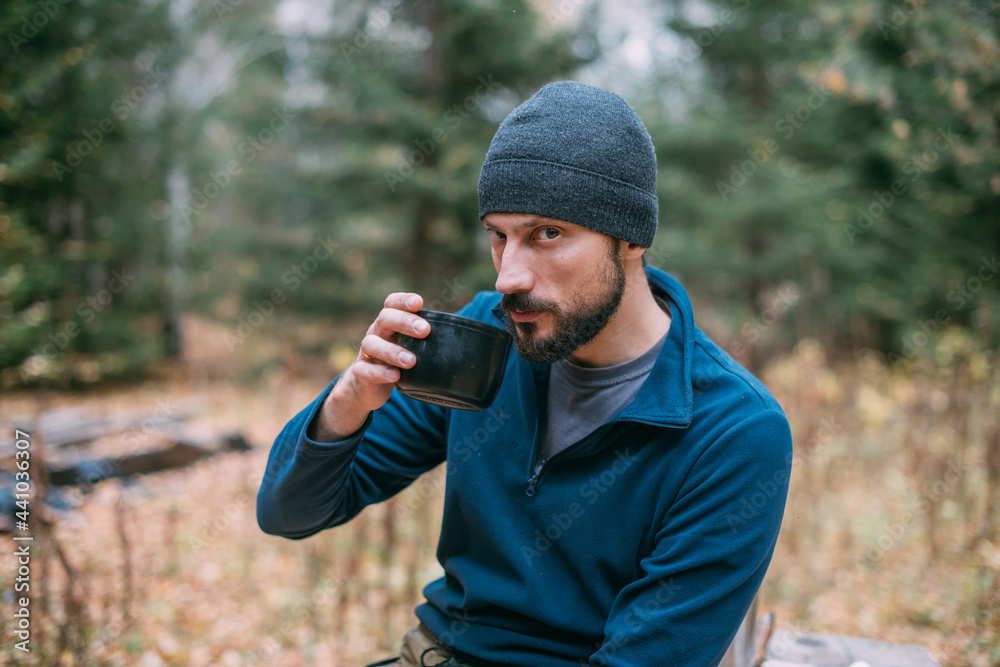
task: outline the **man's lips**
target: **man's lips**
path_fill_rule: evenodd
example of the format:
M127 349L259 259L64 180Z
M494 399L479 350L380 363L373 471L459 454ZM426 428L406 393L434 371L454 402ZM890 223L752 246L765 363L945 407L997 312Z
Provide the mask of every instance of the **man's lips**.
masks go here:
M532 322L543 314L544 311L524 311L512 310L508 312L510 316L515 322Z

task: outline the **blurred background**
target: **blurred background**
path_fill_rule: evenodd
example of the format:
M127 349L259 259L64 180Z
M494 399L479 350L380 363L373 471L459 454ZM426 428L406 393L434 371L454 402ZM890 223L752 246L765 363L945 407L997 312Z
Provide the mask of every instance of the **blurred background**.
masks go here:
M574 79L611 89L627 99L646 123L658 152L660 227L648 260L681 280L692 296L699 325L774 391L792 422L797 454L783 532L761 598L780 626L923 644L944 665L1000 665L1000 102L1000 3L992 1L852 0L541 0L360 1L350 0L5 0L0 15L0 436L6 442L18 428L33 433L36 543L32 654L16 651L12 640L14 558L4 555L0 655L38 665L349 665L393 651L425 584L440 574L433 555L444 475L442 469L343 528L296 543L265 536L255 527L254 500L270 441L353 358L362 333L391 290L419 291L433 310L457 310L496 277L477 215L476 180L491 135L508 111L550 80ZM192 401L200 407L194 423L210 432L240 431L250 451L224 451L181 469L60 487L41 471L101 457L113 465L170 441L172 424ZM131 426L58 451L45 440L45 415L61 414L64 426L128 412Z

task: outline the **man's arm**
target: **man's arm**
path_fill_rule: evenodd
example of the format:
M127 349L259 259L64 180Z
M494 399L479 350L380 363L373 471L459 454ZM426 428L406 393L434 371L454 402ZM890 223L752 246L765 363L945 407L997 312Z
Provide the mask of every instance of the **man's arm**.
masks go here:
M791 437L785 416L768 410L740 423L706 449L685 479L684 486L662 520L653 552L640 562L645 576L622 589L617 598L605 627L604 643L590 659L590 665L605 667L637 667L663 663L676 667L715 667L725 653L767 571L782 520L791 467Z
M258 523L264 532L298 539L349 520L365 506L386 499L410 483L415 477L444 460L444 422L440 412L420 403L399 401L383 409L391 395L401 367L411 367L415 361L411 353L394 343L399 332L422 338L430 332L429 324L414 313L422 306L422 298L414 294L399 293L388 296L383 309L364 337L358 357L320 397L290 421L274 442L258 495L257 506ZM380 427L368 432L374 422Z
M257 499L257 520L263 532L295 539L307 537L321 530L347 522L368 505L383 501L403 489L421 474L445 460L445 409L397 396L375 413L370 414L357 432L338 442L329 443L313 441L307 434L309 424L314 422L329 389L287 424L273 445Z

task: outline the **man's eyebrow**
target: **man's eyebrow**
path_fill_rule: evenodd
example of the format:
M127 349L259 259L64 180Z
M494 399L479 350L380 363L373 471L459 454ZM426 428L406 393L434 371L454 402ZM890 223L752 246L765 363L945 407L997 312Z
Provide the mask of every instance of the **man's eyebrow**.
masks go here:
M543 216L532 216L514 224L513 231L519 231L528 227L533 227L546 224L555 224L552 220ZM501 230L484 219L482 223L485 229L492 231L496 231L500 232Z

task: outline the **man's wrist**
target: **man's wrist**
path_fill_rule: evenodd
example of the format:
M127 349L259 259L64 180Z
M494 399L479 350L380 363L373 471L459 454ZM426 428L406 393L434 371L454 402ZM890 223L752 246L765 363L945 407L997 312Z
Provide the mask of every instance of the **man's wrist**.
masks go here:
M345 410L345 405L350 402L343 397L342 377L329 392L307 428L307 437L317 442L337 442L349 438L362 428L370 411Z

